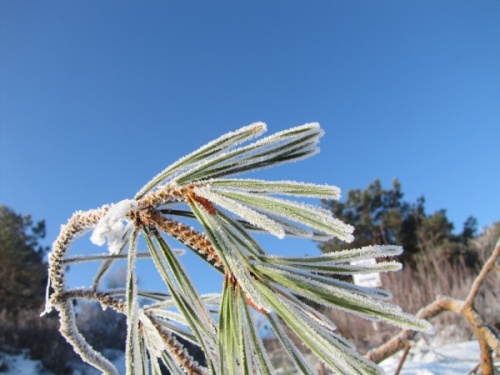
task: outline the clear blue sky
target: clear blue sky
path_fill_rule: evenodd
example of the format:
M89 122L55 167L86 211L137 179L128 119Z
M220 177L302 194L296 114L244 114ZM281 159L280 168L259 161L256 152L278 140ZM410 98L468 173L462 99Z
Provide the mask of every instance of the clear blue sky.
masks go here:
M145 182L173 161L223 133L259 120L267 123L270 132L318 120L327 133L321 143L321 153L311 159L270 170L252 177L295 180L332 184L344 189L364 188L377 177L387 188L395 176L400 179L407 201L425 195L428 213L444 207L458 231L469 214L477 217L481 228L500 219L500 150L500 1L253 1L248 3L224 1L0 1L0 203L47 221L49 244L73 212L132 197ZM316 251L313 243L299 242L297 251L308 253Z

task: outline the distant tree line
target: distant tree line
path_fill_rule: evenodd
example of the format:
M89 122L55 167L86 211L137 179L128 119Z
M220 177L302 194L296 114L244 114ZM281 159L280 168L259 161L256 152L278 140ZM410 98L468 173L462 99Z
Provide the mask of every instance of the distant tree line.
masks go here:
M0 206L0 286L0 309L5 310L12 314L16 314L20 311L40 307L43 302L45 288L47 280L47 269L43 259L48 249L38 242L45 237L45 221L40 221L35 224L29 215L20 216L5 206Z
M337 218L355 227L354 235L355 239L352 243L346 244L334 239L319 246L322 252L326 252L377 244L397 244L403 246L404 251L399 260L410 266L424 256L444 257L453 263L458 261L463 262L469 267L476 267L478 260L477 253L470 245L470 240L477 235L477 220L472 216L468 217L464 223L461 232L454 234L454 224L447 218L446 210L442 209L428 214L425 209L425 197L420 197L414 202L405 201L400 182L395 178L390 189L383 189L381 182L377 179L364 190L357 189L349 191L345 201L322 200L322 205L333 212Z
M29 350L30 358L41 360L44 367L58 373L64 374L71 370L66 366L66 361L71 355L70 348L60 336L56 319L41 319L40 314L43 305L47 280L47 264L43 261L49 247L42 246L40 241L45 237L45 221L34 222L30 215L21 215L2 205L0 209L0 352L11 354L16 354L25 349ZM8 365L0 359L0 367L2 371L8 371Z

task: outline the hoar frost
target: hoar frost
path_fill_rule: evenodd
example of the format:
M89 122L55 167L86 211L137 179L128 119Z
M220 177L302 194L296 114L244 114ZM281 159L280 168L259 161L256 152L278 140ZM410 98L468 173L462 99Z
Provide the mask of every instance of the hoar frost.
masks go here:
M107 237L108 247L111 254L118 254L124 243L123 233L124 231L124 226L123 221L128 220L126 216L130 210L138 208L138 202L135 200L125 199L111 206L107 213L97 223L90 238L91 242L96 245L101 246L105 244Z

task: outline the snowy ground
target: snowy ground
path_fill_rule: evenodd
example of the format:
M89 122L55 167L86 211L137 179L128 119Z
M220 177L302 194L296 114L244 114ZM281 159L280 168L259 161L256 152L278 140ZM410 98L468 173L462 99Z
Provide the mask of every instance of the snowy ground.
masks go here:
M42 367L39 361L34 361L27 359L24 354L14 355L0 354L0 373L5 374L27 375L38 374L42 374L41 369Z
M408 375L429 375L433 374L446 375L466 375L478 365L480 351L477 341L471 341L458 344L452 344L436 348L427 348L420 346L410 351L402 367L401 374ZM401 352L385 360L380 364L387 374L394 374L400 360L402 354Z
M402 375L466 375L477 366L479 358L479 348L477 342L473 341L457 344L452 344L432 349L420 344L409 352L401 372ZM4 375L29 375L40 374L51 375L50 373L41 371L41 366L38 361L27 360L24 355L7 356L2 354L0 357L0 368L5 364L8 369L5 373L0 369L0 374ZM397 367L401 356L401 352L393 357L387 359L380 364L388 375L392 375ZM123 355L117 355L114 361L118 366L120 373L124 373L124 359ZM97 374L97 372L87 372L75 371L73 375L89 375Z
M43 370L43 367L39 361L27 359L25 354L11 355L0 353L0 375L55 375L51 372ZM116 350L111 350L104 354L114 362L120 374L125 374L125 362L124 353ZM89 366L82 366L73 372L73 375L98 375L102 373L94 369Z

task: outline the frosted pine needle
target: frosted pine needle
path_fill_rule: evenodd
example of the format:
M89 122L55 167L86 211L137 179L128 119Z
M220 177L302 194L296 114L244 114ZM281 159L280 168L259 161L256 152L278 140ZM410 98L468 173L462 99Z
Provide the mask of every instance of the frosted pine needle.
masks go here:
M395 261L384 262L380 259L399 255L403 250L397 246L372 246L310 257L278 256L266 253L253 236L255 232L268 233L279 238L295 237L307 240L326 241L334 237L347 242L353 241L353 227L335 218L332 213L315 204L299 202L292 198L340 199L340 188L333 186L284 180L276 181L236 178L239 174L305 159L319 152L318 143L324 132L317 123L309 123L254 140L266 131L266 124L258 122L223 135L170 165L148 182L134 197L100 209L76 213L62 229L49 257L49 285L47 289L47 312L53 306L60 312L61 332L85 361L106 373L117 374L115 366L87 343L74 322L74 300L83 297L95 300L127 316L126 366L128 375L160 373L162 364L173 374L271 374L277 372L268 356L255 319L258 314L266 320L299 372L312 375L314 366L295 343L297 336L314 356L334 371L348 374L381 373L381 369L359 355L353 346L335 332L335 325L318 308L312 308L306 301L329 308L335 308L373 320L382 320L409 329L429 331L430 325L388 303L392 295L385 290L360 286L337 279L337 275L397 271L401 265ZM215 271L223 275L222 294L199 294L183 261L189 257L179 257L181 252L170 247L170 240L199 256ZM94 282L86 288L75 290L65 285L66 264L76 268L84 261L101 263ZM87 230L92 230L91 242L98 246L108 245L109 254L66 256L71 243ZM157 292L139 284L136 263L151 261L166 286ZM101 280L118 260L127 262L127 281L120 287L110 290L101 287ZM206 365L201 367L178 337L203 350ZM366 259L379 259L369 266L355 263ZM193 228L186 222L193 219L199 223ZM147 251L138 251L139 244L146 244Z

